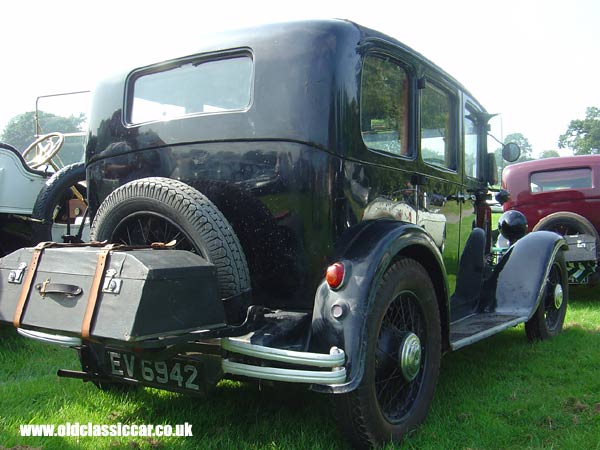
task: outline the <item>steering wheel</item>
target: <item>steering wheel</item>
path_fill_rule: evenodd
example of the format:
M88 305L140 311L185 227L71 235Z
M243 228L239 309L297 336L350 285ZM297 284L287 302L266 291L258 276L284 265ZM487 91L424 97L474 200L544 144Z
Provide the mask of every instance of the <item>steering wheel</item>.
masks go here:
M30 168L35 169L50 162L50 161L58 152L62 148L64 141L64 134L57 132L53 132L42 136L41 136L34 141L22 154L23 157ZM30 159L26 158L33 150L34 156Z

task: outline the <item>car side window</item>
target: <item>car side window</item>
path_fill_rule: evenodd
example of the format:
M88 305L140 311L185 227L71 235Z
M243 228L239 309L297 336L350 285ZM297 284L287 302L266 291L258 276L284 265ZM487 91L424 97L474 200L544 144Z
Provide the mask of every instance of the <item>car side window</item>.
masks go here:
M592 172L590 168L577 168L573 169L563 169L532 173L530 177L530 189L532 193L537 193L569 189L581 189L592 188Z
M452 126L454 122L452 115L453 98L449 93L442 90L433 85L428 83L421 91L420 114L420 146L422 159L429 164L453 170L457 169L455 147L453 144L453 138Z
M408 74L404 68L390 59L380 55L368 55L364 58L361 86L361 132L363 141L369 149L383 152L398 156L413 156L409 153L407 134L409 117L408 112Z
M475 119L474 113L468 106L464 110L464 128L463 132L464 152L464 172L467 177L473 178L477 178L478 172L478 165L477 161L478 149L478 131Z

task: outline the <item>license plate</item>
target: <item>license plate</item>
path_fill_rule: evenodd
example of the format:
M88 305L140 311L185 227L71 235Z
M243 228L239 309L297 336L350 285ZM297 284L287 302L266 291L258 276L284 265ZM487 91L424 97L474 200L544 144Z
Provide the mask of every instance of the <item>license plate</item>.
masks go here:
M150 385L178 390L188 390L200 392L199 380L199 371L197 366L193 362L174 359L163 361L157 361L149 360L135 354L107 350L107 357L108 371L111 376L138 380Z

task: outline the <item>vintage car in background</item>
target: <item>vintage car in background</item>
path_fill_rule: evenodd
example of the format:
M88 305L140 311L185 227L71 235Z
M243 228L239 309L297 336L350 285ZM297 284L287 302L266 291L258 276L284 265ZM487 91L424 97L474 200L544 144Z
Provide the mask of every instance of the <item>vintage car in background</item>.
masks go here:
M509 192L511 198L503 205L504 211L516 210L524 214L527 220L529 231L541 230L553 231L564 236L569 246L569 251L565 253L571 283L586 283L590 281L596 282L600 240L599 236L600 224L600 155L586 155L544 159L511 165L505 168L502 175L502 187Z
M63 241L63 236L70 236L72 240L89 240L89 220L86 220L86 196L84 154L84 143L85 133L59 129L47 130L45 121L39 119L45 116L38 106L53 106L43 102L48 99L79 99L90 91L77 92L39 96L36 100L36 106L32 131L32 142L26 149L18 149L9 143L0 142L0 257L19 248L32 245L41 241Z
M89 246L45 244L15 252L0 260L0 321L13 323L23 336L77 349L82 371L61 370L58 375L90 381L104 389L140 385L196 394L205 392L224 377L248 381L297 383L333 396L335 414L345 435L355 447L370 447L397 440L425 420L436 386L442 356L524 322L529 340L552 338L562 330L568 299L563 237L551 232L526 233L507 216L501 230L512 243L499 262L492 256L489 187L497 182L494 155L487 152L487 127L491 114L456 80L419 54L390 37L344 20L275 24L202 38L196 53L131 69L99 83L94 92L86 151L87 195L93 222Z

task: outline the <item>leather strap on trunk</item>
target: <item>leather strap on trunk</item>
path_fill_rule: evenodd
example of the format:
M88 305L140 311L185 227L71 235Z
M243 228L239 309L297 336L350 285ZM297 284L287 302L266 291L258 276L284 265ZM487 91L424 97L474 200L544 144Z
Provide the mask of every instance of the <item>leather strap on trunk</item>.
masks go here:
M90 330L96 307L97 301L102 284L103 277L109 254L112 249L113 245L107 245L99 251L96 268L90 289L90 293L87 305L82 324L82 339L90 339Z
M174 247L176 244L175 240L166 244L162 243L153 243L148 246L128 246L117 244L108 244L101 249L98 255L98 259L91 287L87 305L82 324L82 329L81 334L83 339L89 339L92 323L95 313L97 302L102 286L105 270L109 257L111 251L120 251L140 249L165 249Z
M15 327L20 328L22 317L25 310L38 264L44 249L52 247L102 247L99 252L96 267L82 324L82 338L89 339L91 327L95 312L97 302L102 286L105 270L109 258L110 250L120 251L142 249L167 249L175 247L177 241L172 241L168 243L153 243L148 246L130 246L110 244L106 246L106 241L101 242L96 242L76 244L60 244L52 242L44 242L37 245L34 249L33 256L25 277L13 319L13 323ZM68 292L72 295L79 295L81 292Z
M32 284L40 258L45 248L51 247L54 243L50 242L41 242L35 247L34 247L32 259L27 270L14 315L13 320L13 324L16 328L20 327L22 318L30 293Z

